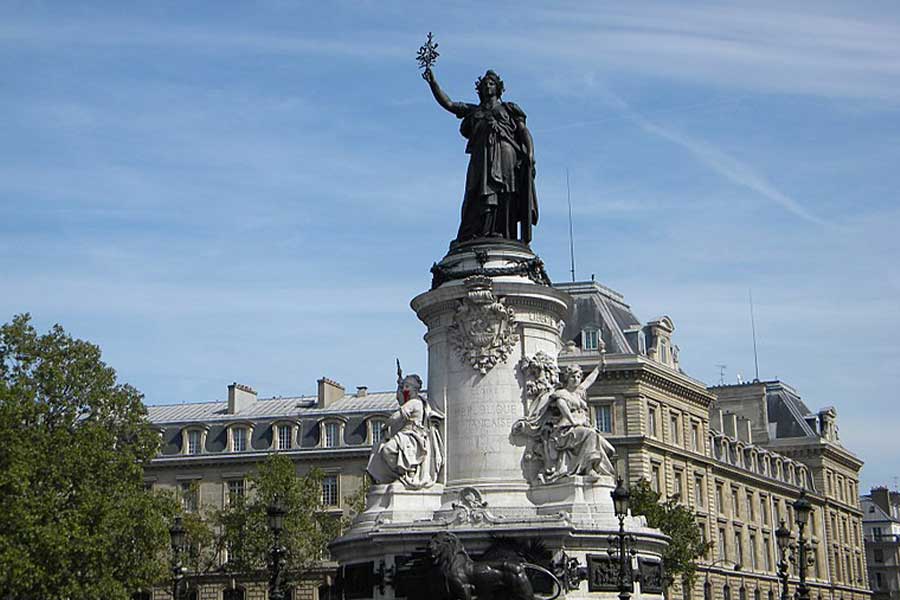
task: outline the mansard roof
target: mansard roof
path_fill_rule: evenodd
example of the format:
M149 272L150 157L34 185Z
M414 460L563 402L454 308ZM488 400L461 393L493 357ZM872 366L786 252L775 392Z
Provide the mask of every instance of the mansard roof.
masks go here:
M228 413L228 401L147 406L149 420L153 424L226 422L241 420L262 420L300 418L320 418L332 415L354 413L389 413L397 409L396 391L388 392L369 392L364 397L351 394L333 402L328 408L322 409L317 407L317 396L309 396L262 398L253 402L237 413Z
M573 312L567 321L562 336L564 340L575 340L584 328L591 326L599 328L608 353L636 354L639 350L627 339L626 332L637 331L643 326L631 310L621 294L594 281L553 284L555 288L568 293L574 297Z

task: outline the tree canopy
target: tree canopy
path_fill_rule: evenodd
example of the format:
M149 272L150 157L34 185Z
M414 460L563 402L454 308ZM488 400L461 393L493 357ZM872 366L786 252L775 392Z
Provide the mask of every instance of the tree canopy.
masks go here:
M53 599L96 598L127 599L131 592L161 580L167 567L168 525L173 506L162 497L144 490L143 467L157 452L159 437L148 423L141 393L131 386L117 382L116 372L102 361L100 347L69 336L59 324L41 336L31 324L29 315L20 315L0 328L0 438L5 442L0 457L0 592L4 597Z
M216 545L219 550L227 549L228 560L227 570L237 572L250 572L266 568L268 552L272 544L272 535L268 527L267 509L277 496L286 512L281 542L286 550L285 563L287 580L295 580L314 563L326 556L327 545L339 532L341 525L340 514L332 514L323 510L322 497L322 473L317 468L298 478L295 463L285 455L271 454L259 467L257 471L250 479L247 495L230 498L226 506L215 513L211 519L217 540Z
M679 503L677 498L670 498L662 502L660 494L652 489L648 481L640 480L630 488L630 506L632 514L645 516L649 526L658 528L671 539L662 557L665 572L670 580L680 577L692 581L697 566L696 561L708 551L710 543L704 541L704 537L692 511Z

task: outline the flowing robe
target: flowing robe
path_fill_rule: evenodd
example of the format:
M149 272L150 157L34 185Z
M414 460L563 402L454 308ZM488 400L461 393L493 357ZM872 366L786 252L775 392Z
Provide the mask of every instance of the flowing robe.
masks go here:
M496 217L489 233L507 239L519 239L527 244L531 239L531 227L537 223L538 214L533 172L527 159L527 149L522 146L520 129L525 127L526 115L518 105L510 102L499 102L493 107L464 103L453 103L453 111L462 121L459 132L467 139L466 153L470 154L461 220L457 241L463 241L484 235L485 215L490 211L495 211ZM521 222L521 235L516 231Z

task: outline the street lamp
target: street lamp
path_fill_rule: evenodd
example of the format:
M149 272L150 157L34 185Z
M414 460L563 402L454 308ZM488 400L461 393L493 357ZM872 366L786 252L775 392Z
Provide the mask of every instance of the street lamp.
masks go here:
M791 541L791 532L786 528L784 520L781 520L779 526L775 532L776 540L780 555L780 559L778 565L778 576L782 583L782 589L781 600L789 600L789 587L788 589L789 573L788 568L789 566L788 559Z
M618 578L619 600L629 600L631 595L632 583L629 579L629 553L632 557L636 552L634 548L634 537L625 533L624 521L627 514L630 495L623 482L622 478L618 478L616 487L611 493L615 513L619 521L619 530L615 540L611 538L610 542L617 541L619 568Z
M172 559L173 588L172 592L173 600L179 600L179 590L185 574L186 570L181 561L181 556L185 543L186 535L181 516L176 516L169 530L173 558Z
M273 539L273 543L270 549L269 565L270 569L269 600L284 600L284 592L281 579L284 566L284 557L286 550L281 544L281 536L284 526L286 511L279 496L275 496L272 502L267 508L268 523Z
M704 600L711 600L712 596L711 592L710 573L711 570L718 565L733 562L725 558L720 558L706 566L704 589ZM741 569L741 565L737 563L734 563L733 570L738 573ZM726 585L728 580L726 575Z
M798 528L798 553L797 557L799 576L799 584L797 590L797 600L810 600L810 590L806 583L807 567L809 563L807 556L807 542L804 536L804 530L807 524L812 509L812 505L807 498L805 488L798 498L793 504Z

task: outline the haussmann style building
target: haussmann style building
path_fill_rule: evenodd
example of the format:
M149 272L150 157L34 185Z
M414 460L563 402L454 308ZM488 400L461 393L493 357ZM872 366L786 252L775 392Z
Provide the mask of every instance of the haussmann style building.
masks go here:
M690 587L677 580L670 588L670 597L691 600L774 600L781 596L776 567L779 559L774 532L782 519L796 532L791 505L805 488L814 507L809 528L815 559L808 572L813 600L861 600L871 597L858 485L861 461L839 442L836 409L810 410L792 387L778 380L709 387L681 371L672 318L663 317L642 323L618 293L593 281L558 284L553 287L572 296L574 309L565 322L563 337L569 344L557 358L560 366L580 365L586 373L602 361L603 371L588 393L593 423L614 445L616 469L632 483L644 478L665 498L674 497L692 509L711 548ZM162 434L163 450L146 471L147 485L181 491L185 507L194 510L222 506L231 494L244 493L248 476L271 451L292 457L300 474L316 466L326 474L322 491L324 505L337 512L346 510L345 499L363 485L367 460L385 420L398 406L394 391L373 393L362 387L350 394L339 384L324 377L317 382L317 395L260 399L248 385L229 384L226 398L218 402L149 407L150 419ZM222 573L193 580L191 593L200 600L265 598L266 583ZM306 583L291 591L295 599L324 600L330 593L335 564L325 561ZM154 600L170 597L168 591L156 590ZM797 581L793 576L789 585L793 595ZM896 536L891 558L897 560Z

